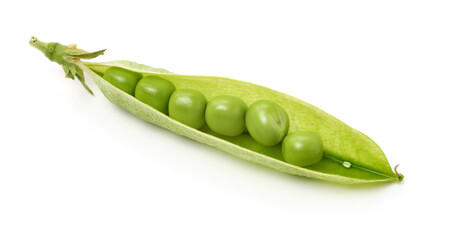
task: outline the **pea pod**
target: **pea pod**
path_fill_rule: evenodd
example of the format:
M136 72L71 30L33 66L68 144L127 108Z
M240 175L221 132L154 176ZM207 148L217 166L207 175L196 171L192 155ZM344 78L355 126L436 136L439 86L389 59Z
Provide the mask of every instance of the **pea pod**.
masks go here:
M316 107L286 94L254 84L222 77L185 75L175 74L163 69L155 68L129 61L116 61L100 63L84 62L79 59L90 58L103 54L103 50L91 53L78 49L74 45L65 46L60 44L42 42L33 37L30 44L43 52L49 59L62 65L68 77L77 76L84 86L89 89L84 83L83 72L91 77L104 95L112 102L140 118L181 135L212 146L239 158L267 166L286 173L341 183L360 183L393 182L402 181L403 176L392 169L380 147L370 138ZM287 112L290 122L289 133L299 131L309 131L317 133L321 138L323 143L324 153L322 160L315 164L305 167L295 166L284 161L280 144L273 146L265 146L254 141L248 133L233 137L224 136L209 129L207 125L197 130L173 119L114 86L102 77L105 72L112 67L123 68L140 74L144 77L149 76L161 77L170 81L175 85L176 89L191 89L196 90L204 94L207 100L220 95L230 95L240 98L249 106L254 102L264 99L275 102Z

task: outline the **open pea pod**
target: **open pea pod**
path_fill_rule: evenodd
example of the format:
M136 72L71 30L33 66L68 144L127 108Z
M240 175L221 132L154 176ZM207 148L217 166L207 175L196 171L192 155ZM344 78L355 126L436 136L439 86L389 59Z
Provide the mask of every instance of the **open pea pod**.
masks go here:
M40 50L51 60L61 64L66 72L66 76L72 78L76 75L87 90L91 92L84 82L83 72L90 76L102 92L110 101L142 119L202 143L207 144L242 159L261 164L285 173L342 183L358 183L397 182L402 181L403 176L392 169L383 152L377 144L365 135L318 108L301 100L280 92L254 84L223 77L183 75L172 73L163 69L155 68L129 61L116 61L100 63L90 63L81 61L80 57L90 59L102 54L104 50L91 53L78 49L73 45L66 46L56 43L48 43L42 42L33 37L29 43ZM205 126L198 130L178 122L112 85L102 77L106 70L111 67L118 67L139 73L143 76L158 76L169 80L179 89L194 89L203 93L207 99L220 95L232 95L240 98L249 105L258 100L266 99L277 103L289 114L290 126L289 132L301 130L315 132L321 136L324 147L324 155L322 160L315 164L307 167L299 167L288 163L283 160L280 144L275 146L267 147L255 142L250 135L245 133L235 137L228 137L217 134Z

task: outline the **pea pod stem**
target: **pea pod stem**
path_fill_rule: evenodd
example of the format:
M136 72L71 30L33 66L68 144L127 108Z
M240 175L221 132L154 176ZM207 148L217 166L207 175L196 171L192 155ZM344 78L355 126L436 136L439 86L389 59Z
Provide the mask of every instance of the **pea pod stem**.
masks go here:
M87 91L92 95L94 95L90 88L86 85L84 76L83 71L77 64L82 59L91 59L103 54L106 49L93 52L89 52L81 49L77 49L76 44L71 44L66 46L59 43L53 42L44 42L39 40L34 36L30 38L29 44L37 49L43 53L48 59L61 65L65 72L67 78L75 79L75 76Z

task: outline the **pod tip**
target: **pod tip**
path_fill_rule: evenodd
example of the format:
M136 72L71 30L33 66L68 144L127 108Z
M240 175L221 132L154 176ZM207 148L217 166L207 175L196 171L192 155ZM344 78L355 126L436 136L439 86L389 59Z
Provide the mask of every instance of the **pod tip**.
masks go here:
M399 165L398 163L394 168L394 170L398 177L398 181L400 182L403 181L404 177L404 175L400 173L398 173L397 169Z

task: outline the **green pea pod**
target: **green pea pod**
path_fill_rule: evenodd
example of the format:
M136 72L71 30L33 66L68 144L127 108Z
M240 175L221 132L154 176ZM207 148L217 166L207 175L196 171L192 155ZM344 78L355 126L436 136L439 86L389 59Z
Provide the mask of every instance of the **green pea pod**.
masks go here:
M75 66L73 75L78 77L83 76L83 71L91 77L104 95L113 103L142 119L179 134L219 149L239 158L267 166L282 172L340 183L361 183L394 182L402 181L403 176L392 169L380 147L370 138L316 107L286 94L254 84L222 77L185 75L175 74L163 69L155 68L129 61L116 61L100 63L90 63L79 61L84 56L93 57L104 52L100 51L91 54L85 51L74 48L73 45L65 46L56 43L48 43L42 42L33 37L30 44L43 52L51 60L65 66ZM215 133L206 126L198 130L190 127L172 119L164 114L114 86L100 76L111 67L119 67L139 73L144 77L149 76L156 76L169 80L179 89L194 89L203 93L209 99L219 95L229 95L239 97L248 105L258 100L266 99L277 103L289 114L290 126L289 132L302 131L310 131L315 132L322 138L324 149L323 159L314 165L303 167L292 165L284 161L280 144L275 146L264 146L255 142L247 133L232 138ZM49 54L52 49L57 44L59 53L55 54Z

